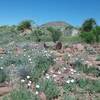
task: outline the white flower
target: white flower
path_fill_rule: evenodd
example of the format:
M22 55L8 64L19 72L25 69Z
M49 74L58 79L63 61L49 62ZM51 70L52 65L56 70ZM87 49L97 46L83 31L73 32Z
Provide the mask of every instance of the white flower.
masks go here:
M75 71L73 70L75 69L70 69L71 72Z
M80 75L78 72L77 75Z
M47 79L51 79L50 78L49 74L48 76L46 76Z
M69 84L70 82L70 80L68 80L65 82Z
M52 70L49 72L53 73L53 70Z
M36 88L40 88L40 86L38 85L36 85Z
M24 83L26 81L23 79L22 78L21 83Z
M30 85L32 82L33 81L29 81Z
M54 79L57 75L53 74Z
M75 72L71 72L72 76L74 73Z
M30 58L30 55L27 56Z
M26 56L26 54L23 55Z
M59 72L58 70L58 74L61 74L60 70Z
M66 70L65 66L63 69Z
M31 58L28 60L31 61Z
M74 70L74 73L76 73L76 70Z
M0 58L3 59L3 57Z
M69 57L72 55L68 54L68 58Z
M26 84L29 86L31 86L31 83Z
M34 93L37 95L40 93L37 91Z
M3 67L0 67L1 70L3 70Z
M73 83L76 81L73 79L71 79L70 82Z
M31 62L30 62L31 64L33 63Z
M29 77L31 76L27 76L27 79L31 78Z

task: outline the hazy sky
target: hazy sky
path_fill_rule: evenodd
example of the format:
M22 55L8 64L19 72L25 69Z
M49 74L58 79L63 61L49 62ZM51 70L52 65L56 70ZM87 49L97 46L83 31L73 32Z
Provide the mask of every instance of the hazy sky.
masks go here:
M77 26L81 25L84 20L91 17L92 17L93 19L94 17L100 26L100 0L0 0L0 25L9 24L17 24L21 21L27 19L31 19L35 21L35 23L40 24L42 24L46 22L53 21L65 21L73 25Z

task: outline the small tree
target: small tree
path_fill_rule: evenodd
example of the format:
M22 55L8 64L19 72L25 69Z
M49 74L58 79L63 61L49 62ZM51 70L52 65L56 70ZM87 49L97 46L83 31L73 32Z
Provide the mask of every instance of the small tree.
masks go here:
M53 42L59 41L60 38L62 33L61 32L61 31L52 27L48 27L47 29L50 33L51 31L51 37L52 35Z
M30 29L31 31L32 27L32 21L30 20L24 20L26 21L22 21L18 26L17 29L20 31L25 31L25 29Z
M95 36L93 32L84 32L80 34L80 37L87 43L91 43L95 42Z
M41 40L41 36L45 33L41 30L43 29L40 29L38 26L37 28L34 32L35 38L37 42L40 42Z
M84 22L82 25L81 30L83 32L89 32L94 28L96 27L96 23L95 19L91 18L89 19L88 19L85 21Z
M99 42L100 40L100 26L97 26L93 31L94 34L96 38L96 42Z

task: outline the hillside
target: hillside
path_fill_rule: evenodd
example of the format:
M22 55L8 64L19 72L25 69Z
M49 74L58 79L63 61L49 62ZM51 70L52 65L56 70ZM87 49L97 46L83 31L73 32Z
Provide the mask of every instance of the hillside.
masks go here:
M78 32L78 29L66 22L62 21L52 21L54 22L49 22L42 25L39 27L46 29L49 27L53 27L59 29L66 35L74 35L78 34L79 30Z

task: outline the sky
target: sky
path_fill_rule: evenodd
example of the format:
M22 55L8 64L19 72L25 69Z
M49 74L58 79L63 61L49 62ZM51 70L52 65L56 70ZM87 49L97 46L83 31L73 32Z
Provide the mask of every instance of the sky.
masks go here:
M65 21L70 24L75 26L79 26L88 18L95 18L95 19L100 26L100 0L0 0L0 25L10 25L17 24L23 20L31 19L32 20L37 24L39 25L43 24L47 22L54 21Z

